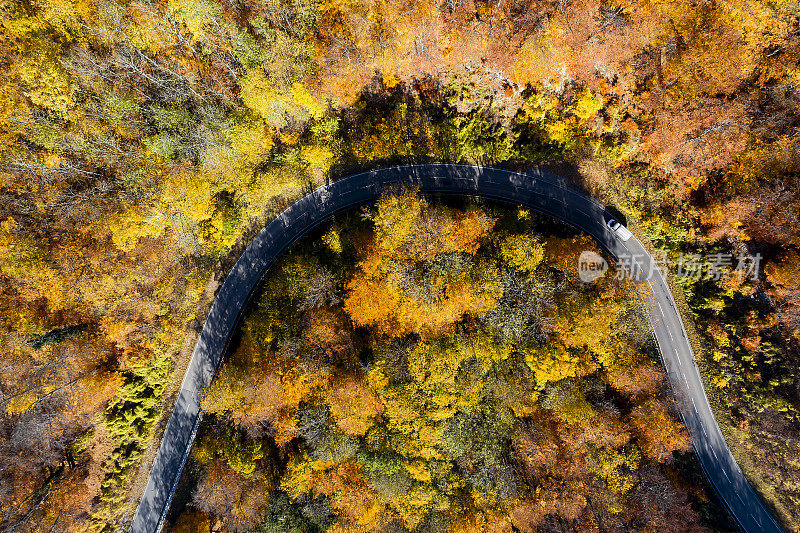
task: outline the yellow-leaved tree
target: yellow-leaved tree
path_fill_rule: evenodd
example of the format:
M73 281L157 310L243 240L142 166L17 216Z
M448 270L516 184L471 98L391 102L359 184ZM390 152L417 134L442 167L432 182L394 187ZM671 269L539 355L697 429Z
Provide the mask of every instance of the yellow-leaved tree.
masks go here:
M477 315L492 309L502 292L499 271L488 263L477 263L472 258L494 222L487 214L476 209L457 214L440 207L433 208L414 191L404 191L396 195L385 195L378 203L374 217L375 237L366 247L356 275L348 282L345 308L354 322L360 325L373 325L386 331L427 333L432 334L442 331L466 315Z

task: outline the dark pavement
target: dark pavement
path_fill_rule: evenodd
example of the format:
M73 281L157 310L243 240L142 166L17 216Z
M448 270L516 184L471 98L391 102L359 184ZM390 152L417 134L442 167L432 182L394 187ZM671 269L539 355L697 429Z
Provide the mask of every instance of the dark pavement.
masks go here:
M636 238L621 243L605 224L608 214L603 206L556 175L537 169L522 173L465 165L428 164L387 168L350 176L318 189L294 203L260 232L240 257L220 288L199 337L155 459L143 497L132 522L130 532L149 533L160 531L202 414L199 403L201 391L209 385L251 297L274 261L305 233L324 223L334 215L374 201L387 187L404 185L418 187L422 192L459 196L475 196L516 203L554 217L591 235L605 250L624 263L638 265L642 274L649 273L655 262ZM704 471L740 527L748 533L781 531L749 484L730 453L709 405L686 333L663 275L654 270L648 281L654 295L649 306L650 320L680 413L693 440L693 444Z

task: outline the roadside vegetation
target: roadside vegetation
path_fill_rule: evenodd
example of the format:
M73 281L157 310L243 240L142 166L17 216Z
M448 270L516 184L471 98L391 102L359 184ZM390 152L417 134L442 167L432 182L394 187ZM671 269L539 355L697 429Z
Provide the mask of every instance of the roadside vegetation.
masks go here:
M717 416L744 470L787 528L800 528L800 181L799 153L800 9L796 1L743 2L573 0L568 2L447 0L442 2L185 0L120 2L101 0L4 0L0 12L0 336L0 529L113 531L129 519L143 486L140 468L169 409L186 342L201 324L216 282L256 229L301 192L352 172L396 163L442 161L484 164L519 169L546 163L621 210L638 233L675 262L685 254L761 256L754 280L734 276L685 282L686 319L696 318L701 344L699 354Z

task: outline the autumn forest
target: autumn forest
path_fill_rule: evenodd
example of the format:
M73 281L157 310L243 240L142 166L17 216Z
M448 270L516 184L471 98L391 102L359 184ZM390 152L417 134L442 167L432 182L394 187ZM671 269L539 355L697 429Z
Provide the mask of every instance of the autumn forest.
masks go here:
M714 412L736 460L772 514L787 531L800 529L800 6L796 0L459 0L399 2L369 0L0 0L0 531L111 531L128 527L211 300L239 254L265 224L306 192L352 173L401 163L458 162L521 170L543 165L622 213L649 251L673 262L697 255L702 276L670 279ZM575 254L597 246L587 237L528 211L485 203L448 203L399 189L362 211L341 216L297 245L269 274L202 406L206 412L166 526L176 531L723 531L733 527L705 482L673 404L635 286L610 278L588 286L576 279ZM753 277L717 276L707 259L716 253L760 258Z
M373 211L343 220L287 257L274 269L244 325L240 342L203 400L204 421L181 492L192 496L175 523L175 531L207 530L217 520L225 530L302 531L512 531L556 530L560 522L584 531L593 527L671 531L703 531L700 513L717 514L697 480L698 470L690 467L689 440L671 406L636 287L628 280L608 277L593 285L579 281L574 266L579 252L593 247L587 238L540 220L526 210L434 207L409 192L384 196Z

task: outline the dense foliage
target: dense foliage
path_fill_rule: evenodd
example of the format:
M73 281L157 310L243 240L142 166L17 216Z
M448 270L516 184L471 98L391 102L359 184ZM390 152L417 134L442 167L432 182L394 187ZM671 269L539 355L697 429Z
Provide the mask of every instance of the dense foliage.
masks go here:
M242 340L203 400L204 411L215 415L203 429L193 453L196 486L189 511L178 520L178 530L218 521L228 530L301 531L487 531L533 531L560 522L585 530L597 527L670 531L703 530L686 492L694 492L673 463L674 452L687 452L690 443L668 400L647 325L631 282L608 277L592 285L579 281L574 268L580 251L592 244L582 235L541 235L531 214L521 210L458 209L433 206L409 191L383 197L364 220L352 216L282 260L266 282L258 302L243 326Z
M797 132L800 121L800 7L796 1L596 0L457 0L400 2L377 0L2 0L0 7L0 513L0 528L39 530L113 530L130 514L143 486L142 459L146 471L160 420L167 411L198 320L239 243L300 190L356 170L399 162L443 160L522 168L545 161L571 164L561 168L603 200L617 205L651 242L675 260L682 253L763 254L756 281L708 280L687 283L685 318L698 317L703 369L719 420L746 473L790 528L800 523L799 405L800 397L800 193Z

